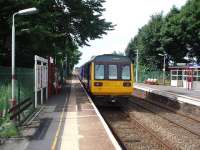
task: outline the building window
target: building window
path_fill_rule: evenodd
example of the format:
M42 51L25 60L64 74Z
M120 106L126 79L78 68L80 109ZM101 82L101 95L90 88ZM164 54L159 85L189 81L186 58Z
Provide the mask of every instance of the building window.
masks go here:
M99 64L95 65L95 79L104 79L104 65L100 65Z

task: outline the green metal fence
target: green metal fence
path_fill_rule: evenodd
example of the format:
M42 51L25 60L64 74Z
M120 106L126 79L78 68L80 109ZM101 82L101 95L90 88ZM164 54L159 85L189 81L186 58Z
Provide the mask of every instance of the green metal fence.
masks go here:
M34 95L34 71L33 69L25 68L16 68L16 79L17 77L16 84L15 93L17 101L17 103L19 103L27 99L27 98L31 98L33 101ZM11 98L11 68L9 67L1 67L0 65L0 116L5 116L7 113L10 106L9 102ZM22 120L26 117L33 111L34 107L34 105L32 105L24 111L21 115L20 117Z
M163 82L163 71L149 71L139 70L138 75L138 82L140 83L144 83L145 80L150 79L157 79L159 84L162 84ZM170 80L170 72L166 71L165 74L165 84L169 84Z
M11 99L11 69L9 68L4 67L0 67L0 114L1 112L0 116L6 116L4 115L8 112L9 106L9 99Z

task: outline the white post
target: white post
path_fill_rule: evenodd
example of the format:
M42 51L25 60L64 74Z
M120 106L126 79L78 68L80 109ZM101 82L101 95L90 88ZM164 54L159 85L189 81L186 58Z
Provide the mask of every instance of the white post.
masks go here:
M164 58L163 67L163 85L165 85L165 67L166 69L165 64L166 54L164 54Z
M38 11L37 10L36 8L30 8L28 9L24 9L17 12L12 15L12 55L11 53L12 57L12 89L11 93L12 91L11 107L15 106L16 104L15 88L15 82L16 78L15 69L15 17L18 13L20 15L31 14Z
M136 83L138 83L138 67L139 63L138 65L139 62L138 61L139 57L138 59L139 55L138 50L137 48L136 62Z
M48 61L46 65L46 71L45 69L46 75L46 100L48 100Z
M41 60L41 79L40 77L41 81L41 104L43 104L43 68L44 70L43 66L43 62Z
M15 70L15 22L14 18L17 13L14 13L12 17L12 92L11 107L12 107L16 105L15 88L15 83L16 79Z
M37 86L38 76L37 75L38 71L37 68L38 70L37 63L37 56L35 56L35 108L37 108L37 94L38 90L37 92Z

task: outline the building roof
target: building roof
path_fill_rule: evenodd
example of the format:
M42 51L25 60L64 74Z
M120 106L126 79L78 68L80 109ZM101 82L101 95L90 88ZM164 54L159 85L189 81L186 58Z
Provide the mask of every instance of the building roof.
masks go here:
M189 65L180 66L182 65L178 66L170 66L169 69L200 69L200 64L187 64Z

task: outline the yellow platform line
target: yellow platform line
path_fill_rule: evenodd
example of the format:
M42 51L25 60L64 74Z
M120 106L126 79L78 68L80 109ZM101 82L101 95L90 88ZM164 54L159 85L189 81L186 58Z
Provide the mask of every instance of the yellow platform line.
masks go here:
M57 143L59 135L61 128L61 126L64 114L66 105L67 103L67 98L64 105L64 106L62 110L62 112L60 116L59 124L57 129L56 134L53 140L53 142L51 146L51 150L55 150L56 148Z

